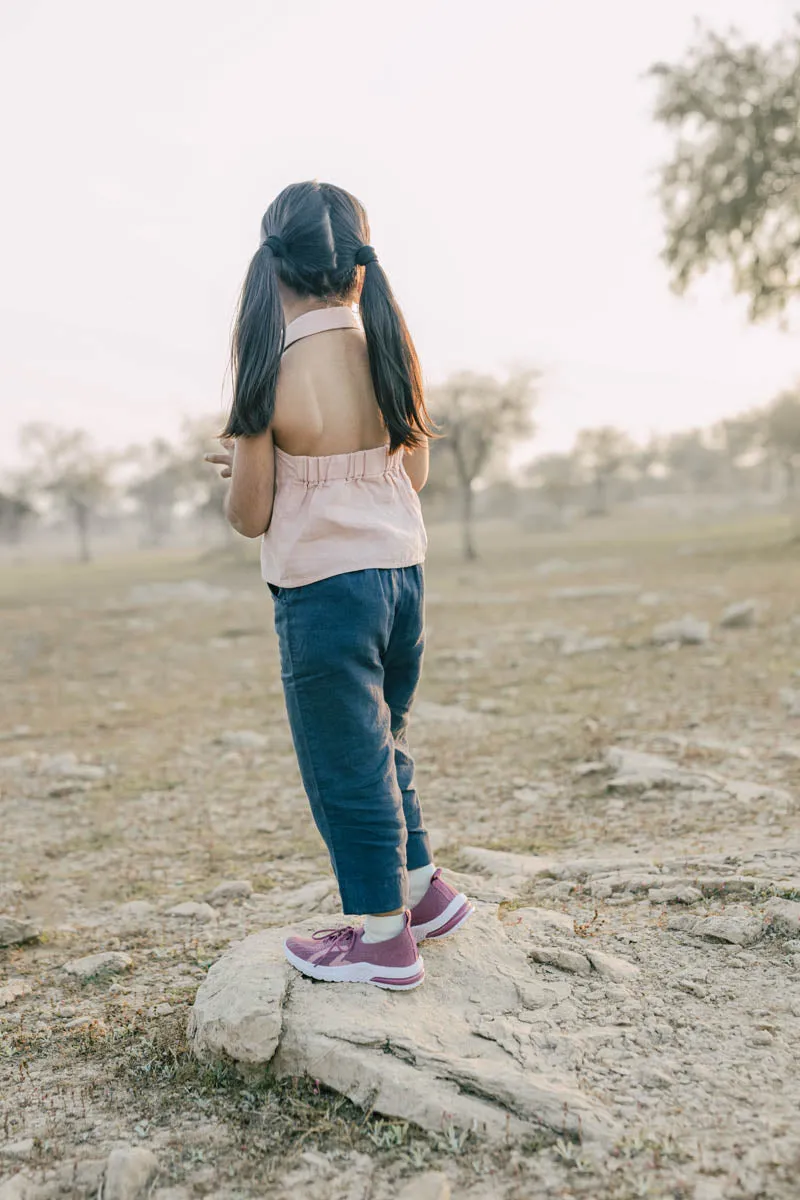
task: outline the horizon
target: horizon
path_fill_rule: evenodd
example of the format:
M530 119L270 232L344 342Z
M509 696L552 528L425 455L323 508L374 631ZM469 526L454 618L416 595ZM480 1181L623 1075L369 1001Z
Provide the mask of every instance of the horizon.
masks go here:
M665 12L644 14L631 0L617 0L600 13L585 0L548 11L545 3L499 6L488 29L477 3L462 5L455 20L444 10L411 3L397 29L391 13L353 3L346 19L315 0L299 11L243 0L232 16L214 3L139 6L135 21L92 0L65 9L48 1L6 9L0 54L5 98L8 177L19 181L3 198L4 275L0 297L5 337L0 393L7 438L1 457L7 467L19 464L16 431L29 420L90 429L99 445L114 453L162 434L175 441L183 418L221 413L230 327L242 278L256 245L261 214L279 189L297 178L330 178L357 193L368 207L375 244L406 314L430 384L457 370L497 371L525 361L543 370L537 438L516 457L566 450L581 427L615 424L637 439L713 422L767 402L800 375L800 357L787 332L747 323L745 299L732 297L724 271L702 280L682 299L670 293L654 180L671 142L652 120L654 87L644 76L653 61L681 57L693 36L693 19L771 41L789 22L792 5L772 0L755 13L745 0L678 0ZM356 101L328 84L331 62L351 62L360 74ZM302 78L297 79L290 50L302 44Z

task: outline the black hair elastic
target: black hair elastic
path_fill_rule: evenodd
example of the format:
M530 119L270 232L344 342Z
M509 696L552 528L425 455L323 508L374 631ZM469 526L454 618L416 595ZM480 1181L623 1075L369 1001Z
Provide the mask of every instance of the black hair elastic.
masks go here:
M276 235L269 235L265 240L263 244L267 246L275 257L280 258L287 256L286 246L282 239Z
M370 263L379 261L376 251L370 245L364 244L357 251L355 255L355 264L361 266L365 266Z

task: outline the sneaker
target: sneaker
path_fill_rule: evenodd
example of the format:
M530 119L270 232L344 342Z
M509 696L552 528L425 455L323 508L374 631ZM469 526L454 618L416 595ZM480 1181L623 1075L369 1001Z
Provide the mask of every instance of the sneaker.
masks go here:
M417 942L430 938L442 938L454 933L468 920L475 910L464 894L458 893L441 878L441 867L434 872L425 896L410 912L411 933Z
M287 960L303 974L314 979L332 982L362 982L393 990L410 990L422 983L424 978L424 964L410 928L410 918L407 912L405 929L395 937L382 942L368 943L363 942L364 928L350 927L317 931L311 938L291 937L286 940L284 948Z

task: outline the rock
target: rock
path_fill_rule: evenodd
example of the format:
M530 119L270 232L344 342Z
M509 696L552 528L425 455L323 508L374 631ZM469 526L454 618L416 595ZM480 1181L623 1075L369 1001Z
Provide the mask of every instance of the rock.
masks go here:
M45 775L78 780L93 781L104 779L108 773L105 767L94 764L81 763L73 752L67 752L57 755L47 756L40 761L39 769L41 773Z
M777 932L786 936L800 937L800 903L786 899L775 897L767 902L764 908L765 915L768 919L771 928Z
M94 978L101 978L106 976L123 972L132 968L134 962L127 954L115 951L97 953L67 962L63 966L64 972L86 982Z
M680 885L672 887L651 887L648 891L648 897L651 903L658 904L666 904L675 903L690 904L695 903L703 898L703 893L697 888L687 885Z
M708 790L721 787L723 781L712 773L703 773L690 771L661 756L620 747L611 747L606 756L608 764L615 769L616 773L606 786L610 790L621 792L644 792L652 789L675 788L690 790Z
M451 1189L447 1176L440 1172L431 1171L417 1176L408 1181L397 1194L397 1200L451 1200Z
M768 1046L773 1044L774 1038L772 1034L767 1030L756 1030L748 1040L750 1045L755 1046Z
M213 906L221 906L234 899L245 899L251 896L253 890L251 882L247 880L226 880L217 885L207 897L209 903Z
M337 886L332 878L312 881L293 891L284 891L276 889L267 894L271 911L279 913L309 912L320 911L323 907L327 912L330 907L326 902L334 900Z
M29 1157L34 1149L35 1143L34 1138L30 1137L14 1142L8 1142L0 1145L0 1153L7 1158L18 1159L24 1159Z
M112 1151L108 1157L102 1194L104 1200L135 1200L148 1194L150 1186L158 1171L158 1163L154 1154L145 1148L126 1146Z
M515 878L520 877L526 879L553 875L554 861L544 857L489 850L478 847L467 846L462 848L460 855L467 863L468 867L481 873L502 878Z
M187 901L174 906L166 911L166 916L177 919L194 920L200 923L206 923L217 919L218 915L213 907L207 903Z
M0 1183L0 1200L35 1200L37 1189L33 1182L22 1172Z
M23 943L37 939L42 931L31 921L18 919L7 915L0 915L0 947L8 946Z
M553 589L549 593L549 599L574 601L620 597L638 593L639 588L636 584L622 583L611 583L613 584L582 586L571 586Z
M531 906L527 906L522 908L514 909L504 913L501 919L505 926L518 926L535 933L551 932L555 931L571 935L574 934L574 919L567 914L551 909Z
M561 654L568 657L589 653L593 653L619 647L619 640L613 637L601 636L589 637L579 636L571 639L565 639L561 647Z
M784 706L788 711L789 718L800 717L800 691L789 688L783 688L780 693L781 700Z
M175 1008L167 1002L163 1002L153 1005L149 1011L149 1015L156 1018L163 1017L171 1015L175 1012Z
M18 977L12 977L4 985L0 986L0 1008L4 1008L15 1000L32 992L32 985L28 980Z
M587 946L586 955L595 971L603 978L616 982L626 982L639 974L639 967L635 964L623 959L603 953Z
M754 626L758 610L758 603L751 599L729 605L723 612L719 623L722 628L744 628Z
M249 730L225 731L215 740L218 744L232 748L253 749L265 749L269 744L269 738L264 734Z
M528 951L530 957L533 961L572 973L587 976L591 974L591 966L589 960L582 954L561 948L545 947L536 947Z
M699 645L707 642L710 635L710 624L706 621L701 621L689 614L677 620L663 623L654 629L651 641L656 645L666 645L674 643L682 645Z
M678 916L670 918L667 925L668 929L688 933L692 935L743 946L752 945L760 939L764 931L763 922L757 917L730 912L705 917L699 916Z
M481 907L459 936L426 951L434 964L423 987L408 993L387 992L364 984L338 988L304 979L284 962L281 943L289 930L270 929L242 940L213 964L199 989L188 1027L193 1047L202 1059L231 1059L248 1064L271 1064L275 1077L308 1075L370 1110L440 1131L443 1123L484 1133L496 1142L529 1134L542 1124L562 1134L580 1131L585 1139L616 1137L616 1124L602 1102L539 1057L530 1040L530 1025L520 1022L519 984L538 981L523 949L513 943L491 908ZM313 931L319 923L314 918L299 928Z

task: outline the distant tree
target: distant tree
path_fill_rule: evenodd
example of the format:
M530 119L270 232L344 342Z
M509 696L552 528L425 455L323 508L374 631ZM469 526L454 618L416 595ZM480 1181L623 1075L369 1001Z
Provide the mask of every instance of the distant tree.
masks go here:
M471 560L477 557L473 526L475 484L491 469L495 470L500 459L507 464L508 451L518 441L532 436L534 431L533 413L537 400L538 371L521 368L504 378L465 372L453 376L430 393L429 401L432 413L446 439L453 461L458 489L461 495L464 557Z
M670 268L674 287L680 293L715 263L731 267L734 292L748 296L751 320L780 316L800 289L800 191L796 183L800 174L800 17L772 47L746 41L736 30L724 36L702 30L681 63L658 63L650 70L659 87L655 118L676 134L674 155L662 170L660 193L666 224L665 259Z
M110 475L111 459L97 450L88 434L81 430L65 430L41 422L22 427L20 442L27 459L26 476L32 491L48 498L65 513L74 526L77 536L80 561L87 562L91 560L90 529L92 520L101 505L111 494Z
M34 506L22 495L5 493L0 492L0 541L9 544L16 544L20 542L25 525L37 517Z
M608 511L609 490L611 482L619 477L625 468L633 469L638 448L627 434L615 427L605 426L580 431L575 440L574 456L579 467L587 474L595 492L595 510L602 515Z
M721 452L710 445L707 432L702 429L693 429L672 434L667 437L665 447L665 461L671 476L678 479L692 492L704 491L719 475L724 460Z
M577 465L573 455L564 453L552 453L533 460L525 469L525 476L531 485L539 490L556 511L560 520L563 520L564 514L578 486Z
M765 447L773 460L780 465L784 476L786 495L791 498L796 498L796 472L800 462L800 394L796 391L787 391L778 396L764 412L764 441Z
M128 453L128 459L138 465L138 475L128 487L128 495L134 500L142 515L147 541L153 545L160 545L171 529L175 506L183 481L184 469L174 445L162 438L157 438L149 446L133 447Z

